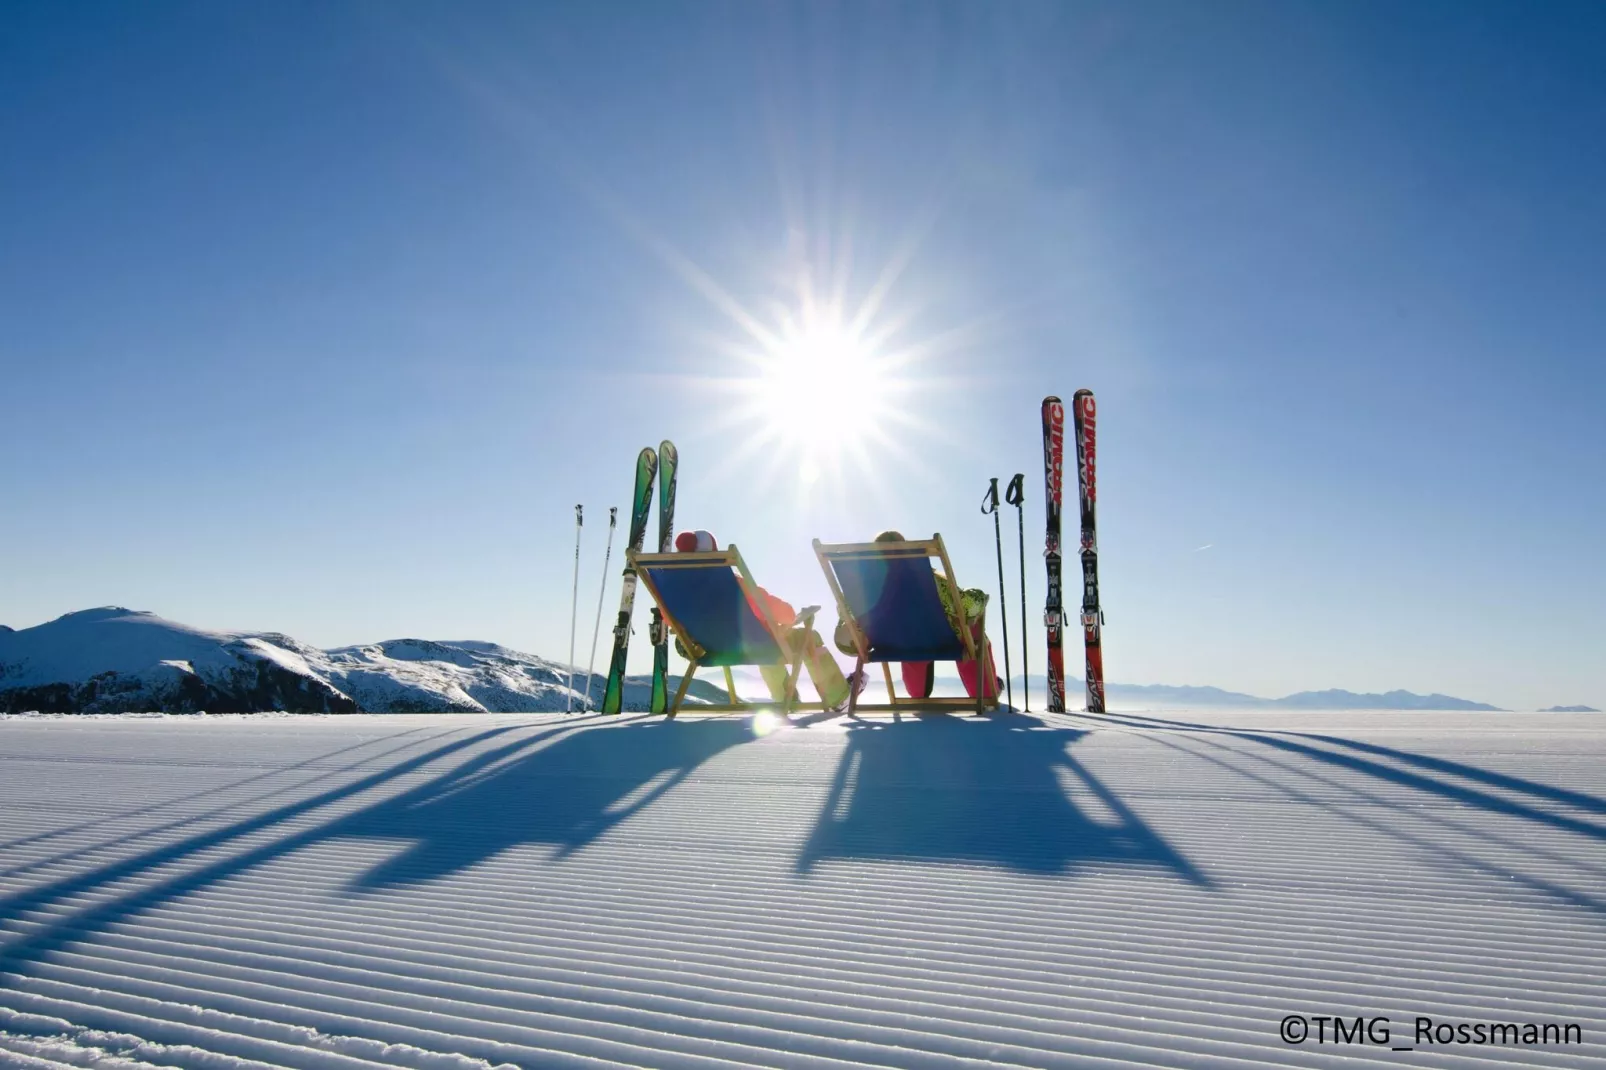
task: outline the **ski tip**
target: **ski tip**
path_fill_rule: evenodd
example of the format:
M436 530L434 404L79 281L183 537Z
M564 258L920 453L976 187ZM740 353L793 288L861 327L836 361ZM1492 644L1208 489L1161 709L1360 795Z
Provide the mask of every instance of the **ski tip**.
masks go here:
M1061 398L1056 395L1048 395L1043 400L1043 405L1046 406L1053 404L1062 404Z

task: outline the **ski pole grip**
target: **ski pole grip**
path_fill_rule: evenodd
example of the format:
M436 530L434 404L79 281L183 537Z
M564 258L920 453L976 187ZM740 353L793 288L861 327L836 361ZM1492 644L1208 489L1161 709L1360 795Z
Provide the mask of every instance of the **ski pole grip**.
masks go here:
M996 512L998 507L998 478L991 478L989 488L984 494L983 502L981 508L981 513L985 515Z
M1006 490L1005 499L1007 503L1018 507L1022 506L1024 499L1024 473L1018 473L1012 478Z

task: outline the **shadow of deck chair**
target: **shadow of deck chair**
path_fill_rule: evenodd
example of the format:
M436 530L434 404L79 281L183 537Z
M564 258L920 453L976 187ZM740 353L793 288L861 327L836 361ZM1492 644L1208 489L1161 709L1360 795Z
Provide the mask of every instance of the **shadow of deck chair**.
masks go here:
M627 561L653 596L669 629L681 640L690 661L666 714L672 718L678 713L698 667L715 666L723 668L729 703L695 706L696 712L742 712L779 708L783 716L797 710L824 710L824 703L799 701L796 690L804 652L792 649L785 629L775 620L734 544L723 550L707 552L643 553L627 551ZM737 697L731 666L780 666L785 672L785 701L746 702ZM794 623L811 630L818 607L804 607Z
M898 698L893 682L890 662L976 660L986 641L976 641L940 534L929 540L823 545L817 538L812 544L836 600L841 620L847 625L858 653L857 672L870 663L881 663L888 693L887 704L864 704L850 699L849 715L861 709L878 711L916 709L974 708L979 714L999 705L979 673L976 697ZM938 560L955 596L951 615L938 593L932 559Z

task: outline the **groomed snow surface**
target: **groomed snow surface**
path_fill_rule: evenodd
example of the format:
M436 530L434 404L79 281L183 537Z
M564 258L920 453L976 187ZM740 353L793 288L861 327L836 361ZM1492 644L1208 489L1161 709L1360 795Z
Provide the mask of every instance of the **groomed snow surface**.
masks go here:
M0 720L0 1065L118 1067L562 1067L1355 1066L1606 1066L1606 734L1597 714L1213 712L802 720L776 729L764 719L523 716L18 717ZM1450 1023L1578 1023L1584 1043L1534 1047L1415 1044L1415 1017ZM1387 1044L1283 1043L1278 1028L1286 1015L1391 1018Z

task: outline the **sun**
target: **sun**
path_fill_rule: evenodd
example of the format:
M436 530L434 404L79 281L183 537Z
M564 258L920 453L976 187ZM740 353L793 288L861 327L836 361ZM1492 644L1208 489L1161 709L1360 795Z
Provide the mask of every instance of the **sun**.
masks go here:
M868 445L884 431L896 387L884 358L870 340L844 322L834 309L824 309L783 323L754 361L754 376L746 383L751 415L765 428L766 437L775 439L797 455L799 480L810 483L839 468L847 455L862 456Z
M759 273L760 287L740 297L688 258L667 247L660 250L680 278L711 303L727 323L691 328L687 373L677 379L698 402L698 431L721 444L713 473L722 479L743 472L767 493L790 485L800 506L829 508L893 492L892 476L927 478L933 474L926 445L943 430L928 417L943 403L953 384L937 373L936 364L972 342L973 327L963 324L934 333L921 325L921 306L895 303L891 296L918 243L910 243L877 272L867 288L853 284L850 257L819 254L833 265L825 277L801 252L804 241L789 241L787 261Z

